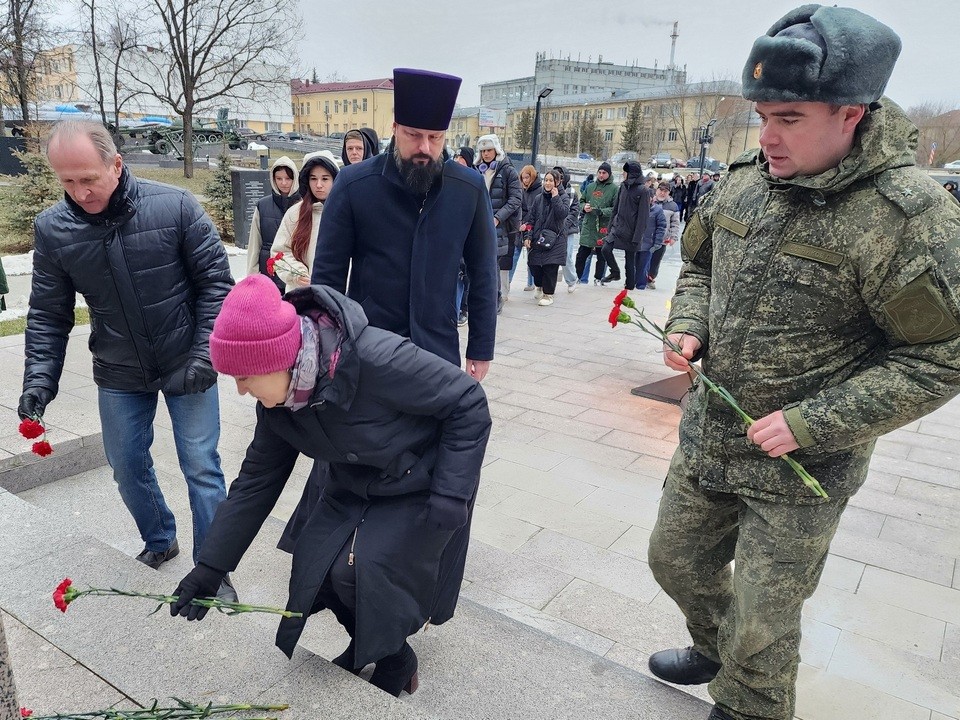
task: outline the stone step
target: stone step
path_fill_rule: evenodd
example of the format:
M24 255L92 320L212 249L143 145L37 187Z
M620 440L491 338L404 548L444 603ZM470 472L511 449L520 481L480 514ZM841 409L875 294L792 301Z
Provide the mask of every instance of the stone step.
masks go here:
M84 665L124 694L141 702L160 696L290 703L293 709L281 716L287 720L329 716L341 718L483 718L522 717L526 720L603 717L701 719L709 712L703 701L462 598L455 619L410 639L420 658L421 686L417 694L396 701L323 660L341 652L347 640L328 612L312 617L291 662L272 645L277 619L265 614L230 618L212 614L200 624L172 620L163 611L148 617L153 607L148 600L81 599L63 616L52 607L51 591L66 574L79 585L117 586L168 593L189 566L189 549L158 572L142 566L131 557L88 534L91 526L109 527L121 521L109 512L92 518L90 508L61 495L63 510L84 507L83 515L71 519L63 512L41 509L9 493L0 493L0 524L16 532L5 532L0 540L0 607L55 646ZM290 559L274 547L284 523L271 517L234 575L243 602L280 606L285 603ZM44 486L44 493L81 486L68 480Z

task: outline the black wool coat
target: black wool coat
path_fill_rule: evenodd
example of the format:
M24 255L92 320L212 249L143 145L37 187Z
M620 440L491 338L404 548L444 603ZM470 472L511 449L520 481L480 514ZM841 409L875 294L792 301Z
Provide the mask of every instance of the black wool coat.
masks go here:
M300 454L329 462L330 471L321 498L311 510L294 548L287 609L304 613L304 618L283 618L280 623L275 644L290 657L334 559L346 542L354 542L357 599L355 647L358 666L390 654L428 621L440 625L454 614L463 575L470 524L454 532L435 530L417 522L431 492L463 499L472 510L491 423L486 397L480 385L459 368L395 334L368 325L360 306L330 288L314 286L293 291L286 296L302 314L318 306L330 314L341 327L340 355L333 377L322 376L308 406L295 412L283 407L267 409L258 402L256 429L239 474L217 511L198 560L222 571L233 571L275 504ZM321 367L328 367L333 348L323 348Z

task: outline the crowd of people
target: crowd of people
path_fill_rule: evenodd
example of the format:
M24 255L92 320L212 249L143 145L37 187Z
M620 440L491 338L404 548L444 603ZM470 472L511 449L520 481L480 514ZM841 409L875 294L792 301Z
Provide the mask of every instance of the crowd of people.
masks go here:
M66 197L38 216L20 417L38 419L57 395L77 292L85 297L91 313L90 339L106 457L145 546L137 559L155 569L178 554L176 523L157 482L150 452L159 394L165 398L192 511L194 567L175 588L171 614L200 621L207 611L195 598L238 598L231 577L280 495L301 453L314 460L311 474L278 546L293 554L288 610L303 614L281 620L275 643L289 657L310 615L329 608L350 639L334 663L355 674L374 663L370 683L394 696L418 688L418 659L406 637L454 616L491 419L482 383L494 358L496 322L523 252L536 305L549 308L562 281L570 294L589 281L637 291L654 286L665 249L679 241L684 262L667 325L666 366L683 373L697 360L758 419L748 427L699 383L692 389L648 548L652 574L685 615L692 646L656 652L648 660L653 675L676 684L710 683L711 720L792 719L803 603L815 590L844 507L864 481L875 438L925 415L960 392L960 211L954 198L909 163L916 135L901 109L882 95L901 46L892 29L853 9L806 5L786 15L756 42L743 72L743 87L762 120L760 147L734 160L726 176L657 178L633 160L616 169L605 162L580 185L564 167L515 169L494 134L449 156L443 145L461 82L457 76L395 68L393 138L383 154L369 128L346 133L340 163L329 151L308 154L299 170L285 157L271 167L271 190L254 213L247 277L235 284L214 225L189 192L133 177L103 126L70 120L56 125L46 151ZM238 392L257 399L254 437L228 494L220 466L217 372L234 378ZM829 497L811 498L787 464L770 460L792 452L819 478ZM459 319L470 327L461 353Z

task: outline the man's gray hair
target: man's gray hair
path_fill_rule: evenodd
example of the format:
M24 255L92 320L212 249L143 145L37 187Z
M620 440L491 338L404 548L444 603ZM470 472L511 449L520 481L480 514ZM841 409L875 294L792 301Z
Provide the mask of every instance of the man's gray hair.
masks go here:
M113 163L118 151L113 138L108 130L100 123L94 121L67 119L58 121L54 126L47 143L47 154L49 158L49 148L56 141L69 141L81 136L86 137L90 140L104 164L109 165Z

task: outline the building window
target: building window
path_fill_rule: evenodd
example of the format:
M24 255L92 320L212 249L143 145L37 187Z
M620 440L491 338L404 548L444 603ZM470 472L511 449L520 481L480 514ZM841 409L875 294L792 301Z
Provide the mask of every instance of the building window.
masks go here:
M367 98L363 98L362 101L362 110L363 112L367 112L368 108Z
M563 113L563 117L562 119L567 122L570 118L570 112L568 111L564 111Z
M330 105L329 101L324 101L324 113L327 115L331 114L330 113Z
M625 107L620 107L617 111L617 115L618 119L626 118L627 116L627 108Z
M650 105L645 105L643 108L643 116L647 116L651 115L652 111L652 106Z
M606 130L604 134L604 141L609 142L613 140L613 136L614 132L613 130Z
M353 114L357 113L359 109L359 103L357 99L353 99L352 104L352 110Z
M340 103L337 99L334 103L335 113L339 114L340 110Z
M310 106L310 102L307 102L306 105L306 114L309 115L311 111Z
M595 110L594 117L597 119L601 119L603 114L603 112L602 108L598 108Z
M668 137L669 141L673 142L678 140L678 130L674 128L669 130Z
M609 120L614 119L614 109L612 108L607 108L606 111L606 119Z
M551 120L555 122L558 121L559 115L559 113L555 111L551 113Z

